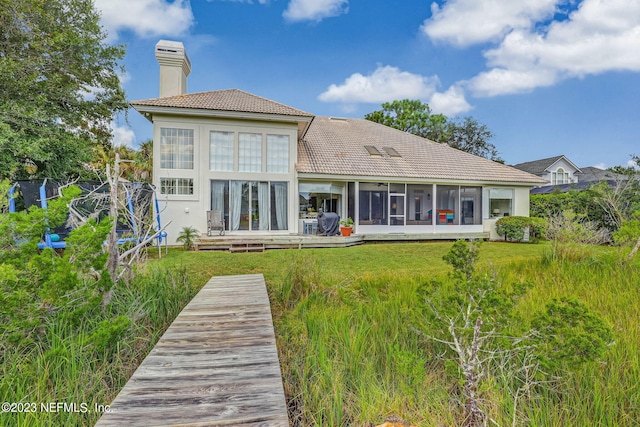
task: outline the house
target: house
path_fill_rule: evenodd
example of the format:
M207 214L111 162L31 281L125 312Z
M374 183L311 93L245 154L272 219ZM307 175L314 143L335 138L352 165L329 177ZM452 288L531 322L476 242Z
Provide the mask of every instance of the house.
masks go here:
M531 190L531 194L545 194L559 191L564 192L572 190L583 190L595 183L608 181L611 186L618 181L629 179L624 175L594 167L587 167L579 168L564 155L552 157L518 164L512 166L515 168L543 178L548 181L547 185L537 186Z
M578 182L577 175L581 173L580 169L564 155L557 156L513 165L514 168L524 171L542 178L552 185L556 185L569 184Z
M206 231L206 210L221 211L227 235L301 234L313 232L319 209L354 219L356 234L385 238L410 234L419 238L445 238L455 236L487 236L495 220L503 215L529 215L529 189L547 181L531 174L363 119L321 117L236 89L187 94L185 85L192 66L181 42L160 41L156 46L156 57L160 65L160 97L131 102L132 106L154 124L154 182L166 207L163 214L171 224L168 230L170 243L186 225Z

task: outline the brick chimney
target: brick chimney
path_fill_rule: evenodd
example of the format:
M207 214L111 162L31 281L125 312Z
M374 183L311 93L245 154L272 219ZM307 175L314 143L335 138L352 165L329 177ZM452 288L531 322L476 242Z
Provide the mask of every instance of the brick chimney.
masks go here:
M191 64L184 47L183 43L175 41L161 40L155 45L155 55L160 67L160 97L166 97L187 94L187 78L191 71Z

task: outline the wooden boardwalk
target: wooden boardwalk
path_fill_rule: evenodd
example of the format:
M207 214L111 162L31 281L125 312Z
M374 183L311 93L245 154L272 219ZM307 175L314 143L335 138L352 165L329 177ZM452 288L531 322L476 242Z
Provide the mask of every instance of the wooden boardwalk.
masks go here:
M178 316L112 403L109 412L103 414L96 426L289 426L287 411L266 285L262 275L214 276Z

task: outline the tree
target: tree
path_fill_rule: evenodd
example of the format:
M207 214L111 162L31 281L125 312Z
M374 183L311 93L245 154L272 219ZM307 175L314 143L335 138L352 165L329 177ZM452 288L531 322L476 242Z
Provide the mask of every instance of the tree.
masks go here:
M126 179L133 182L152 182L152 151L152 140L148 140L141 143L138 150L125 146L116 146L118 147L99 145L95 145L92 155L92 159L88 166L97 174L100 175L106 170L106 166L112 163L117 153L122 160L127 160L121 167L122 178Z
M593 362L602 356L613 339L612 329L603 320L578 301L565 299L549 301L544 310L533 312L530 328L516 305L530 285L517 283L504 284L497 275L477 271L476 265L479 254L479 242L456 241L442 259L453 268L447 280L434 280L423 284L417 289L421 311L422 334L432 343L432 353L445 361L445 372L454 381L453 398L460 410L460 425L467 427L487 426L492 420L487 410L500 404L497 400L492 402L493 387L502 388L512 397L513 425L516 425L518 407L528 402L535 393L560 380L562 376L584 363Z
M451 121L447 123L447 144L452 147L475 155L487 158L491 160L503 163L495 146L489 142L494 136L485 124L481 124L475 119L469 116L462 119Z
M431 140L435 142L446 142L448 139L447 134L447 118L441 114L433 114L428 104L422 102L418 100L414 100L404 99L382 104L382 110L378 110L365 115L365 119L420 136Z
M124 47L107 45L104 41L106 35L99 24L99 16L90 0L0 0L0 160L4 164L0 177L9 178L78 176L82 169L82 165L90 159L91 147L97 144L110 145L111 134L110 125L114 113L125 111L127 106L118 75L122 70L118 63L124 56Z
M631 159L632 164L627 166L617 165L606 169L607 170L624 175L633 176L637 175L639 171L640 167L640 157L634 154L630 156L632 160Z
M614 240L618 243L622 244L629 243L635 240L633 248L626 259L631 260L640 249L640 169L640 157L634 154L630 156L635 166L630 166L626 168L619 166L609 169L616 172L628 175L629 179L622 182L617 182L615 188L600 186L599 191L600 198L598 200L608 214L616 220L617 229L614 233Z
M489 142L494 135L487 127L471 117L452 121L442 114L433 114L428 104L415 100L404 99L382 104L382 109L365 115L365 119L417 135L435 142L443 143L460 150L496 161L502 162L494 145Z

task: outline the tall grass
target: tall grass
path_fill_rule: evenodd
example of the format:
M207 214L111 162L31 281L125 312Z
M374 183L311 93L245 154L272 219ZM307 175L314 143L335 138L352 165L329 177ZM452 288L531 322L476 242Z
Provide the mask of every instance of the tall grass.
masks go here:
M454 407L456 382L432 348L412 327L420 322L417 312L416 288L423 280L447 273L438 264L432 275L423 267L413 272L406 269L379 269L380 265L388 265L387 260L372 253L368 268L354 276L348 271L342 278L332 267L315 271L325 253L304 252L289 268L283 279L272 280L271 286L277 313L276 328L286 389L294 426L338 426L375 424L392 415L421 426L454 425L460 421ZM528 282L532 287L517 306L526 321L554 298L571 297L585 304L614 328L616 338L602 360L563 373L563 379L547 387L539 387L531 398L519 400L517 413L513 414L514 398L500 382L500 378L488 375L481 390L489 417L500 425L560 425L634 426L640 424L640 332L638 325L640 309L640 272L638 262L630 265L623 261L624 255L614 248L590 247L563 248L562 256L550 256L551 246L536 247L537 254L520 257L520 248L530 251L531 246L485 244L480 252L486 269L491 269L505 286L518 282ZM304 294L285 302L278 300L282 286L305 288ZM412 255L406 252L406 265L414 264L421 253L417 251ZM505 258L505 248L511 248L514 254ZM402 266L402 256L391 260ZM428 254L422 261L434 262Z
M42 402L85 402L89 404L108 404L181 309L212 275L263 273L267 281L291 422L296 426L338 426L380 424L390 415L423 426L455 425L460 421L455 407L456 379L428 341L413 328L420 326L416 288L423 282L446 275L449 269L441 257L450 249L450 243L366 245L340 249L288 250L246 254L198 253L170 250L168 257L153 262L150 269L127 286L119 286L110 307L102 316L73 327L61 321L47 323L45 344L19 353L5 352L0 359L0 396L3 401ZM553 298L570 297L577 299L612 325L616 339L602 359L565 374L563 381L541 390L518 406L517 414L513 414L513 397L500 385L500 378L488 376L481 390L489 416L501 425L511 425L514 417L520 425L543 426L567 425L640 426L640 267L640 258L629 264L616 248L590 247L566 247L560 252L548 244L534 245L486 243L481 246L480 267L494 272L505 286L523 282L532 285L516 307L527 320ZM0 414L0 425L92 425L101 414L100 413ZM125 318L129 325L117 334L94 338L101 321Z
M62 312L47 319L43 338L37 344L27 349L8 349L0 355L0 401L25 404L31 402L35 403L35 412L0 413L0 426L76 426L93 425L101 415L99 405L108 405L125 383L168 326L198 290L188 283L186 271L182 269L167 271L155 268L138 274L130 284L120 283L116 289L112 302L106 310L93 316L87 316L80 324L70 323ZM68 404L66 408L54 407L57 402ZM46 409L52 402L54 410Z

